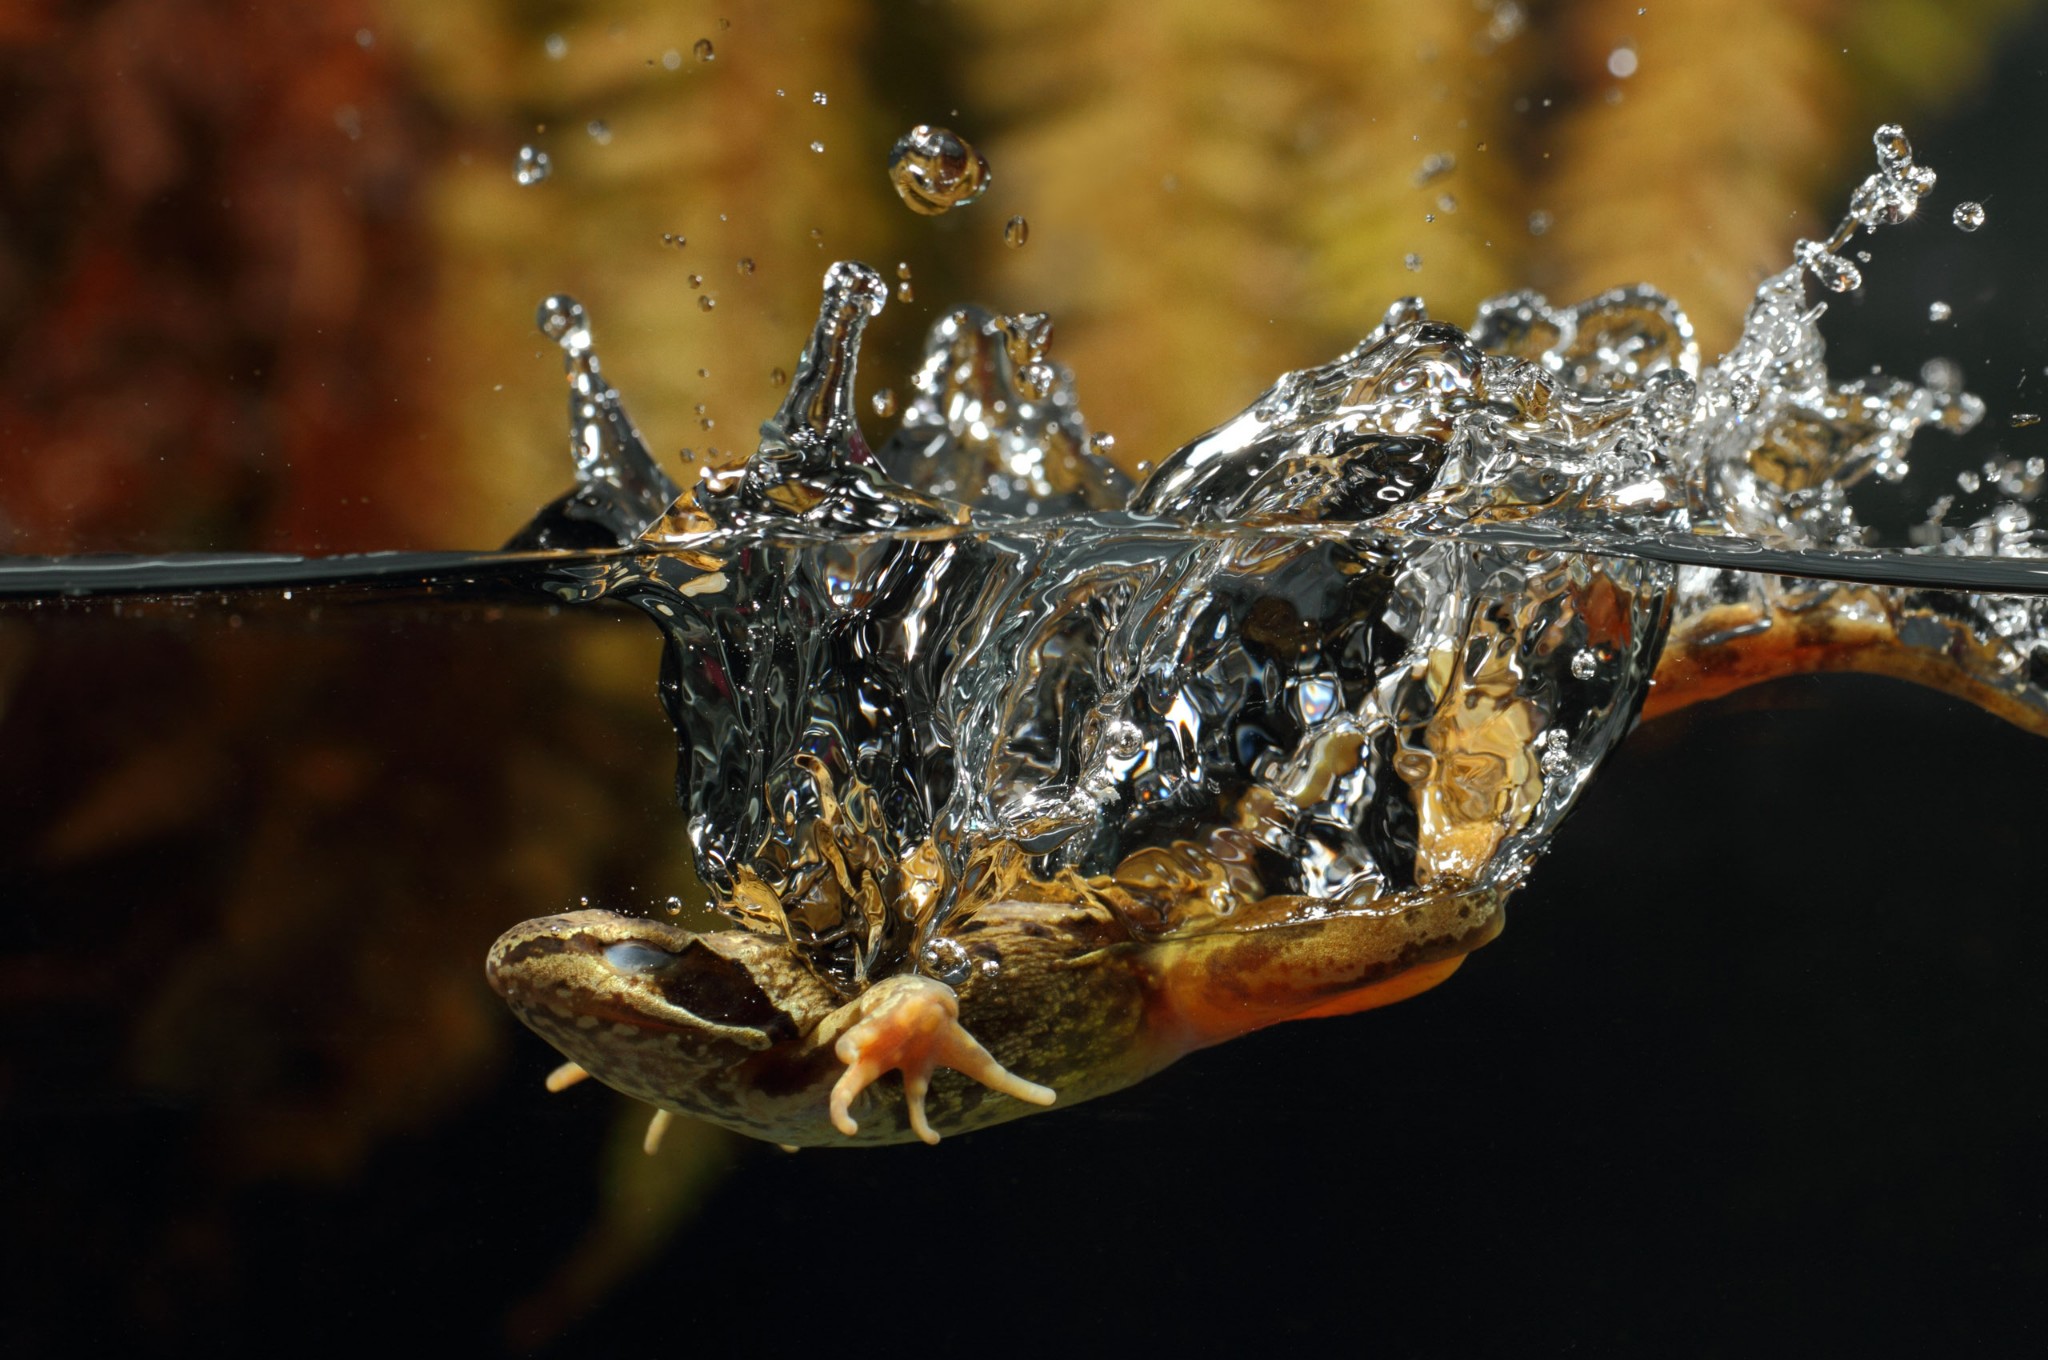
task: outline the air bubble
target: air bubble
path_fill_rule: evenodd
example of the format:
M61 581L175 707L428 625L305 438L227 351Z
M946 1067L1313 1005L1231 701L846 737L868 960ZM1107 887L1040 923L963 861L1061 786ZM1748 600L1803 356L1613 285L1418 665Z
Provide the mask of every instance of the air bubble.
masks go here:
M1580 649L1572 657L1569 664L1570 673L1575 678L1583 681L1592 679L1599 671L1599 658L1596 652L1591 649Z
M702 311L709 312L715 309L716 301L713 296L706 294L698 297L698 305Z

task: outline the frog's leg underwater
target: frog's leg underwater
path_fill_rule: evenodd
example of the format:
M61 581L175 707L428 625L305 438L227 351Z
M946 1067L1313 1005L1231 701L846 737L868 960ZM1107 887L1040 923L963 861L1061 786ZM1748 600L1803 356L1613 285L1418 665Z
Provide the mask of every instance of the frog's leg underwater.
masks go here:
M1494 893L1440 891L1423 898L1305 919L1284 899L1227 927L1155 942L1137 941L1108 911L1087 904L996 902L947 930L966 963L952 983L913 974L882 980L849 1001L836 994L786 943L749 931L692 932L658 921L589 910L525 923L499 939L486 964L490 981L521 1019L571 1059L549 1081L554 1090L590 1075L661 1110L695 1115L752 1136L792 1146L924 1141L1010 1119L1052 1102L1073 1103L1132 1084L1196 1049L1285 1019L1349 1013L1407 998L1439 982L1500 928ZM903 1099L883 1079L890 1070L903 1072Z

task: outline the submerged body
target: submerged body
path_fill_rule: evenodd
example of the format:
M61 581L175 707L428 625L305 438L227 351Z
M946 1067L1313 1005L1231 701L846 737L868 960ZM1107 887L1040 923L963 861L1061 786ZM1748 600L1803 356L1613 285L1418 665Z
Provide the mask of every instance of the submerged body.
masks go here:
M704 932L598 911L527 922L497 942L488 974L518 1014L586 1072L653 1105L790 1145L935 1138L1129 1085L1192 1050L1281 1020L1362 1010L1425 991L1499 930L1503 905L1599 763L1637 718L1796 669L1859 668L1928 682L2044 731L2039 610L1966 596L1769 578L1489 541L1489 527L1704 532L1825 550L1856 541L1841 487L1897 458L1919 424L1968 425L1970 400L1880 380L1830 380L1796 269L1765 283L1738 348L1704 369L1682 313L1650 289L1625 289L1565 310L1524 294L1489 303L1469 334L1403 301L1349 354L1284 379L1245 413L1168 457L1139 488L1094 456L1064 372L1044 360L1044 321L956 313L938 326L901 431L871 453L851 416L858 334L886 292L871 271L842 264L829 273L820 324L757 454L673 497L599 377L581 314L554 303L543 319L568 352L583 482L526 536L541 547L596 530L637 551L561 586L565 599L623 598L649 613L667 636L662 692L679 737L680 784L700 874L734 929ZM1852 223L1894 219L1932 182L1881 132L1880 164Z

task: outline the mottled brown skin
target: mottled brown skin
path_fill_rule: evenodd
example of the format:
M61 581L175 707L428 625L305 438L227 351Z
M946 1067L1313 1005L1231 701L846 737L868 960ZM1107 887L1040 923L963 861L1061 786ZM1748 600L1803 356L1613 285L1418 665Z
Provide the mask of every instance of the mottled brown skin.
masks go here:
M1673 630L1661 655L1641 715L1646 720L1765 681L1797 674L1851 672L1880 675L1924 685L1973 704L2036 735L2048 736L2048 698L2037 685L2019 682L1999 669L2000 648L1959 620L1907 605L1898 592L1882 588L1830 588L1817 606L1804 608L1739 603L1704 611ZM1920 645L1907 645L1900 629L1918 628Z
M1400 999L1433 984L1500 929L1499 901L1494 894L1439 892L1422 899L1312 918L1301 899L1274 899L1231 925L1160 942L1137 942L1109 912L1087 905L1003 902L981 908L947 933L970 962L956 984L961 1026L1013 1073L1054 1088L1063 1106L1131 1085L1192 1050L1298 1015L1340 1013ZM795 950L771 936L736 930L697 934L657 921L588 910L524 923L498 940L487 962L487 976L521 1019L594 1077L653 1106L700 1117L745 1134L793 1146L893 1143L913 1138L902 1088L892 1076L865 1090L853 1104L859 1132L843 1136L827 1119L828 1094L846 1068L834 1048L855 1010L811 971ZM1037 1108L943 1069L932 1084L927 1113L937 1132L958 1133L1013 1118ZM614 966L605 951L622 945L654 950L669 958L652 968Z

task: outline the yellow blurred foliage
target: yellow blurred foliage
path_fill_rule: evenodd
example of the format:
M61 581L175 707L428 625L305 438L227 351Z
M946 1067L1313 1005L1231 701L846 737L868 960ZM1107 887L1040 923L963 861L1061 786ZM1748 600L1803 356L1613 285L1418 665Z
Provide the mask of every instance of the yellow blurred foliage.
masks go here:
M1485 295L1531 283L1566 301L1624 282L1653 281L1691 310L1710 353L1730 339L1754 283L1839 204L1876 117L1907 117L1967 82L2017 1L1700 0L1529 5L1467 0L1327 6L1296 0L1229 6L1186 0L1111 7L1070 0L985 0L910 8L856 0L674 5L645 0L539 6L385 1L387 18L452 132L434 200L442 288L427 349L444 385L440 442L464 471L471 517L508 531L566 480L556 354L531 328L532 307L550 291L571 291L590 307L603 360L656 451L747 448L812 320L823 265L840 257L913 264L918 300L878 326L867 387L902 384L918 330L961 301L1054 315L1054 355L1076 371L1083 408L1128 465L1160 454L1238 409L1285 369L1324 359L1370 328L1393 297L1420 292L1438 315L1462 322ZM915 121L948 122L990 156L996 185L981 203L933 220L895 203L882 170L890 143ZM549 152L553 178L527 188L511 172L522 144ZM1031 223L1026 247L1005 246L1001 225L1014 212Z

